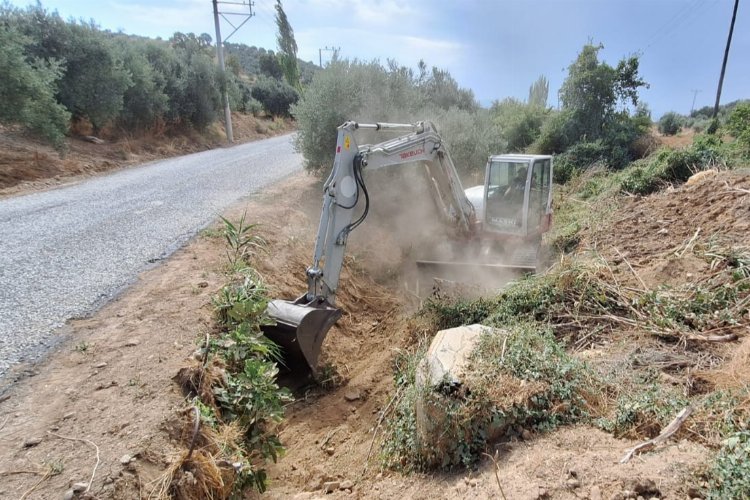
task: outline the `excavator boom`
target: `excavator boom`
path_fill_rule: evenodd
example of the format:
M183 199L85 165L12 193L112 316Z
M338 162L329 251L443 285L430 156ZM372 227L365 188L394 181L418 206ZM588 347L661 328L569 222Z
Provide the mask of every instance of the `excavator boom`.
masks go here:
M440 218L462 236L471 237L477 226L474 208L465 194L456 170L442 140L431 123L398 124L386 123L365 124L349 121L339 127L333 169L324 186L323 203L312 264L306 271L308 286L307 292L295 300L272 300L267 312L277 325L264 327L264 333L284 349L284 356L290 366L304 362L314 373L323 341L329 330L341 316L341 312L334 304L349 234L364 221L369 209L369 197L363 176L363 169L372 170L395 165L419 162L425 165ZM357 146L354 134L356 130L391 131L406 132L399 137L376 144ZM354 216L363 201L364 207L360 215L355 221Z

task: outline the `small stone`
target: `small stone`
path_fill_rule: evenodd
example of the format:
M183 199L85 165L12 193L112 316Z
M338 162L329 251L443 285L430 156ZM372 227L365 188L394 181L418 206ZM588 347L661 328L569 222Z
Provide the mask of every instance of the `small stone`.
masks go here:
M521 436L524 441L528 441L532 439L533 438L533 434L528 430L527 429L523 429Z
M476 487L477 486L479 482L478 480L474 478L475 479L470 479L468 482L468 486L472 487Z
M344 395L344 397L347 401L352 402L360 399L361 397L360 391L356 389L349 389Z
M120 463L123 465L128 465L133 459L132 455L126 454L120 458Z
M72 490L74 489L67 489L63 496L63 500L72 500L75 496L75 492Z
M550 498L550 496L546 489L542 488L544 487L539 487L536 499L539 500L545 500Z
M340 483L337 481L328 481L323 484L323 490L326 494L331 493L335 491L340 488L339 487Z
M50 427L50 429L51 431L56 432L60 430L60 427L56 425L54 425Z
M702 494L700 489L694 486L689 488L688 489L687 493L690 498L701 498Z
M566 481L566 486L570 489L574 489L579 487L580 485L580 481L575 478L571 478Z
M662 235L668 234L669 233L668 229L664 228L661 228L658 232L657 230L657 234Z
M307 491L315 491L321 489L323 485L323 479L321 478L317 478L310 481L309 481L305 487L306 492Z
M132 339L127 341L124 345L126 347L133 347L139 345L140 342L139 339L135 338Z
M379 480L383 478L383 473L381 472L376 475L376 479Z
M335 448L331 446L332 447L329 447L325 448L325 452L330 456L332 456L335 452Z
M28 448L36 446L42 442L42 438L38 437L33 437L25 440L23 444L24 448Z
M590 491L589 495L589 499L592 500L601 500L602 498L601 489L597 486L593 486Z
M79 493L85 491L88 487L88 483L81 482L77 482L72 485L72 490L77 493Z
M646 496L644 495L652 496L660 494L660 492L656 485L654 481L650 479L632 479L626 483L626 489L635 493L634 499L638 496Z
M351 490L354 486L354 485L353 481L349 480L345 480L340 483L339 488L342 490Z
M69 419L75 416L77 414L74 412L71 412L64 414L62 418L65 420Z
M197 287L200 288L205 288L209 285L207 281L202 281L198 283L197 282Z
M107 366L107 363L105 362L101 362L94 366L94 368L99 369L103 368Z

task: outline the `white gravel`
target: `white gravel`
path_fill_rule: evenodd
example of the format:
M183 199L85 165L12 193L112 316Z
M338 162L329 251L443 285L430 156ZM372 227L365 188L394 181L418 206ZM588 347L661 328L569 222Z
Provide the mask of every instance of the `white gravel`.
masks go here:
M261 141L151 163L54 190L0 200L0 383L9 368L20 361L33 360L44 354L55 339L55 331L71 318L86 316L110 299L150 264L166 257L186 243L194 234L214 220L227 206L302 168L302 157L293 151L291 134Z

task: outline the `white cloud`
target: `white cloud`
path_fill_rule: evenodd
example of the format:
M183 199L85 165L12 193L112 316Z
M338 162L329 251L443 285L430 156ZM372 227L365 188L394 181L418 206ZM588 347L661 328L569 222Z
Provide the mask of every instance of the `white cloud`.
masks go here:
M327 13L339 19L351 19L357 23L367 23L371 25L397 25L410 20L417 12L413 2L408 2L400 0L309 0L308 2L300 1L300 4L311 6L316 10Z
M114 1L109 3L110 7L131 24L125 28L128 32L144 34L147 30L153 32L166 30L171 32L162 34L167 37L176 31L187 31L208 32L213 26L212 8L210 3L204 0L185 0L171 5L156 5L151 2L140 3L131 1L125 2Z

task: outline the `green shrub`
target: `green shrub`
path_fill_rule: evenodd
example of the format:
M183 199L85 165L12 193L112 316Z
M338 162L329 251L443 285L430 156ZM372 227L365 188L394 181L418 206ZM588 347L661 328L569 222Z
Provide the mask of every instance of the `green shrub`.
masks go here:
M63 67L59 62L52 60L45 62L38 58L29 58L25 56L31 40L21 35L16 31L0 24L0 72L3 76L0 80L0 122L21 124L27 129L40 135L59 149L63 149L65 133L67 132L70 115L55 99L56 85L62 75Z
M624 175L621 187L622 191L634 194L646 195L657 191L667 184L684 182L693 174L705 166L699 153L692 149L675 150L669 149L663 149L648 161L635 163Z
M710 500L735 499L743 499L750 498L750 431L744 430L730 435L725 441L714 462L709 474L709 483L706 498Z
M292 87L284 82L266 77L261 77L256 82L252 88L251 94L253 98L260 102L266 112L271 115L276 116L290 116L290 107L297 102L299 98L297 91Z
M670 136L675 135L680 131L682 127L683 119L680 115L674 112L668 112L662 116L659 120L658 125L658 129L661 134Z
M243 110L247 113L251 114L255 117L258 117L261 113L263 109L262 104L257 100L251 97L243 102Z
M644 388L624 390L618 399L614 414L611 418L601 418L596 422L599 427L619 438L625 437L632 439L654 438L679 412L688 405L688 401L676 390L668 389L651 381Z
M490 111L494 123L502 138L507 144L507 152L522 152L539 137L543 123L548 113L545 107L527 104L512 98L508 98L500 102L494 102Z
M559 183L564 184L576 174L597 164L606 164L608 155L610 152L601 140L594 142L581 142L577 143L555 158L555 169L554 173L555 181Z
M746 102L737 105L727 119L726 128L729 133L732 134L743 147L750 149L750 102Z
M348 120L363 122L392 122L411 123L422 120L433 120L446 143L458 168L464 171L483 171L488 154L501 152L496 149L497 135L493 133L492 123L486 110L479 110L470 91L460 88L448 73L435 68L429 73L424 63L420 67L421 74L415 77L412 70L389 60L386 66L377 61L367 62L334 59L325 68L317 73L297 104L291 108L298 125L297 148L305 157L305 167L308 171L326 173L333 163L338 126ZM376 143L392 138L393 133L369 133L362 131L356 136L360 143Z

